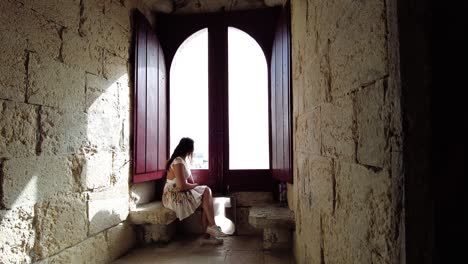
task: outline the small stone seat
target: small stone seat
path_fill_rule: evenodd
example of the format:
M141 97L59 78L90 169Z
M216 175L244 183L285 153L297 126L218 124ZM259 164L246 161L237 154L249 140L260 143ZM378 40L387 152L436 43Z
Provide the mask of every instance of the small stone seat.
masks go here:
M175 212L171 210L164 207L161 201L157 201L148 203L137 206L135 209L131 210L129 214L130 220L133 224L141 225L142 224L160 224L167 225L173 222L176 218Z
M290 249L292 245L292 233L295 228L294 213L286 207L281 207L278 205L268 205L266 206L251 207L249 214L249 223L253 226L257 228L263 229L263 249Z
M145 243L160 242L168 242L173 236L175 232L176 215L175 212L164 207L161 201L156 201L140 205L139 205L134 209L130 210L129 217L130 222L138 227L136 228L139 240Z

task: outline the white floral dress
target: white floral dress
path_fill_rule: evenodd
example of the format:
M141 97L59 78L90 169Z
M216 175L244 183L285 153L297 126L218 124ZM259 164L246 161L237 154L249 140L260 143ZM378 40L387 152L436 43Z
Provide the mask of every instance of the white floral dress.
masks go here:
M182 220L193 214L196 210L202 203L202 197L205 190L208 187L205 185L196 186L195 188L181 191L177 186L175 177L173 180L167 179L165 184L162 199L164 207L174 210L178 219ZM190 169L184 159L180 157L176 157L169 167L168 173L173 170L174 165L179 164L183 164L184 168L183 172L185 180L192 177Z

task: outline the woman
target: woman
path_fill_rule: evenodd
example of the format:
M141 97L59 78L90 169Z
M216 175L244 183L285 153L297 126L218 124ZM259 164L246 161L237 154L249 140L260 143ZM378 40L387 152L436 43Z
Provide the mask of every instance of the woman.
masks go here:
M179 219L182 220L193 214L197 208L201 205L203 209L203 227L206 233L216 238L228 236L221 231L220 227L216 226L214 218L214 212L212 195L209 187L205 185L199 185L194 182L189 168L186 162L187 158L192 159L194 148L194 141L189 138L182 138L170 158L166 165L167 179L164 188L162 200L165 207L174 211Z

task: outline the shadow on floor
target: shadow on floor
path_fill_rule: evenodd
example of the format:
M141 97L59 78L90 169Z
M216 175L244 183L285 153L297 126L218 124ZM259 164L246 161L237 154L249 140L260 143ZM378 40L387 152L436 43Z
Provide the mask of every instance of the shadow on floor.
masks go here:
M125 264L136 263L143 264L162 263L166 264L171 263L188 263L193 264L220 263L261 264L269 264L284 263L290 264L294 263L291 252L266 251L262 249L262 241L261 237L255 236L232 236L225 238L223 245L214 245L204 244L202 240L202 236L193 236L177 237L168 244L163 246L156 244L148 245L142 248L138 248L114 262L114 264Z

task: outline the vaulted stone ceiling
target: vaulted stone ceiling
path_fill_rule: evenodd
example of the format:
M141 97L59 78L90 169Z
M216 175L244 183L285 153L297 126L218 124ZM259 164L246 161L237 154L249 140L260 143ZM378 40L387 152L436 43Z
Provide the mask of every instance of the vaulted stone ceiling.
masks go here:
M143 4L149 9L153 11L167 13L202 13L224 11L230 11L254 9L262 8L280 5L287 1L283 0L142 0Z

